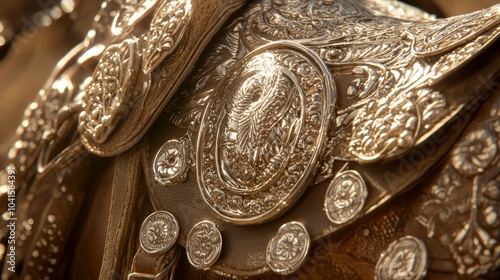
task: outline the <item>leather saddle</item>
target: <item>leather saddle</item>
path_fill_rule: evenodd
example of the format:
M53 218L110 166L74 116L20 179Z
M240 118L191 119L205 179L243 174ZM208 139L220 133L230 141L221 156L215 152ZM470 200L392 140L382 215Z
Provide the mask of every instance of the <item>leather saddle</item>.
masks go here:
M295 1L287 0L242 1L160 0L104 1L85 39L62 59L27 111L18 131L18 140L9 153L12 163L2 172L2 186L15 185L15 211L3 216L4 252L3 279L96 278L106 279L212 279L240 277L310 279L391 279L496 278L500 264L500 113L499 74L500 5L464 15L440 19L406 4L390 0ZM6 226L14 221L14 231Z

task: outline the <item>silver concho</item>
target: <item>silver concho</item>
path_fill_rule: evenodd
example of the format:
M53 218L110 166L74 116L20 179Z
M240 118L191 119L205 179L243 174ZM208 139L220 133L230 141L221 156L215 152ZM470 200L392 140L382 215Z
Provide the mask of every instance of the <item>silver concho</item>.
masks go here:
M357 171L349 170L339 174L333 179L328 188L325 195L325 201L324 203L326 215L330 221L336 224L342 224L347 222L354 218L362 209L365 203L368 193L366 185L360 174Z
M156 10L150 26L150 30L147 34L146 43L143 49L143 73L150 73L165 57L173 52L179 44L186 30L192 14L192 9L191 0L172 0L168 1L163 1Z
M82 100L84 108L79 117L79 125L78 129L83 136L91 138L98 143L103 143L111 133L122 116L126 112L132 89L130 88L135 84L137 64L137 42L133 40L126 40L119 44L112 45L106 49L93 74L91 83L86 89Z
M424 243L420 240L412 236L405 236L391 243L381 256L376 265L376 272L375 279L378 280L401 279L416 280L423 279L427 271L427 251Z
M310 242L310 238L305 228L301 223L295 222L289 222L281 226L277 234L268 244L266 254L266 260L270 268L275 272L279 274L286 275L292 273L302 266L302 265L306 259L308 253Z
M158 211L149 215L144 221L140 230L140 243L142 248L147 252L151 254L161 254L169 250L176 242L179 235L179 225L177 220L171 213L164 211Z
M220 82L213 97L205 110L197 143L196 165L199 186L205 200L212 209L226 221L241 224L260 223L275 216L295 201L309 183L325 139L330 117L333 113L335 87L328 71L320 59L308 49L293 43L273 43L253 51L235 65Z
M123 33L123 31L134 26L139 20L145 16L158 1L159 0L122 0L120 4L120 10L117 11L115 16L111 25L111 32L115 35L119 35Z
M222 247L222 237L220 232L217 228L215 224L209 221L202 221L194 226L188 234L186 245L187 256L190 263L197 269L205 269L210 267L216 262L220 255Z
M163 186L173 186L184 181L185 180L193 162L192 147L189 139L183 138L177 140L169 140L162 146L156 155L153 165L154 177L156 182Z

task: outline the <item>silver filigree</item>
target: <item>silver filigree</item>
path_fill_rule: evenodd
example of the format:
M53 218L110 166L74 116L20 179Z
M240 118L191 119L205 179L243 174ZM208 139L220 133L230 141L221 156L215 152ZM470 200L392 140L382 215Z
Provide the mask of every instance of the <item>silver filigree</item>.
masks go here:
M142 248L147 252L151 254L161 254L169 250L176 242L179 235L179 225L177 219L170 213L166 211L158 211L151 214L144 220L140 230L140 243Z
M455 99L449 102L447 94L429 87L454 72L457 68L494 41L500 35L500 27L471 33L467 40L461 37L445 39L456 48L434 59L423 59L411 52L411 38L402 35L413 27L417 29L420 23L414 21L426 19L426 25L431 26L434 22L446 29L453 30L445 24L453 21L433 20L429 15L391 1L366 1L362 3L344 0L334 1L292 1L288 2L268 0L262 2L260 6L249 9L245 18L230 27L236 31L226 30L224 40L216 44L214 53L210 53L204 63L206 70L197 73L194 93L190 92L187 110L174 117L177 122L197 121L209 100L208 96L214 89L214 84L242 57L249 51L269 42L283 40L298 42L316 53L334 74L353 73L351 83L346 92L349 101L339 103L336 132L327 149L335 158L366 163L383 160L391 160L407 152L427 139L458 112ZM474 14L460 17L466 22L474 21ZM397 126L391 124L391 119L397 119ZM411 16L401 16L407 12ZM338 145L351 141L348 145ZM489 12L482 12L486 17Z
M150 28L146 36L146 43L143 49L143 69L144 73L150 73L165 57L173 52L179 44L186 30L191 17L192 10L191 1L189 0L164 0L157 9L151 23Z
M425 134L432 127L428 124L437 122L443 114L447 104L445 96L440 92L427 89L422 89L403 94L395 91L384 98L370 100L367 105L360 109L353 122L352 139L349 144L349 152L354 155L360 160L364 162L373 162L385 157L395 157L414 146L419 139L421 135Z
M204 114L197 144L197 171L200 189L206 201L215 212L226 220L241 224L261 222L274 216L295 200L307 184L310 176L315 169L314 163L321 152L334 103L334 90L326 69L319 59L306 49L296 44L279 43L268 45L251 53L228 73L220 83Z
M305 261L307 256L310 244L310 238L304 225L298 222L289 222L281 226L277 234L268 244L266 252L266 260L270 268L275 272L279 274L286 275L292 273L301 267Z
M365 203L368 193L368 191L364 180L358 172L353 170L349 170L338 174L332 181L329 186L325 195L325 211L327 216L330 221L336 224L342 224L351 220L360 213Z
M208 221L202 221L194 226L189 233L187 238L186 245L187 256L190 263L197 269L206 269L213 265L219 257L222 249L222 236L216 225L212 222Z
M130 29L142 18L148 14L153 6L155 6L158 0L121 0L119 4L120 9L116 13L111 24L110 30L114 35L118 35L122 34L126 30Z
M119 44L112 45L106 49L93 74L91 83L86 89L82 100L84 108L79 117L79 125L78 129L82 136L90 138L98 143L102 143L108 138L120 119L126 112L129 105L128 103L132 94L132 89L137 75L137 42L133 40L126 40Z
M391 243L388 247L382 254L376 265L376 280L394 280L399 279L418 280L423 279L427 271L427 251L424 243L419 239L412 236L405 236Z
M176 140L170 140L165 143L156 154L153 164L154 177L156 182L163 186L172 186L177 184L186 180L189 171L194 161L193 149L190 141L187 137Z
M396 18L407 21L409 20L414 21L422 21L435 20L436 16L428 13L418 8L399 1L393 0L377 0L373 1L362 1L358 3L367 9L372 13L377 16L390 17Z
M490 29L500 23L500 4L469 14L461 15L449 18L431 21L427 21L416 23L409 27L405 32L412 40L412 52L417 55L422 56L430 56L439 54L452 49L464 43L473 39L482 33Z

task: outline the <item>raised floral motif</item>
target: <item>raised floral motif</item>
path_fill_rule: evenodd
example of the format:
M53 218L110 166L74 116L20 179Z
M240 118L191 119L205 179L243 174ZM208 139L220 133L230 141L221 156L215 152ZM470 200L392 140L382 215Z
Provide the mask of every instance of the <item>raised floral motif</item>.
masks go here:
M458 171L463 174L472 176L484 172L485 168L487 168L495 157L497 153L497 137L488 129L480 128L468 134L457 144L457 146L453 151L451 155L451 162L454 168Z
M188 260L195 268L202 269L208 268L216 262L221 252L222 246L222 237L220 232L217 228L215 224L209 221L204 221L195 225L191 230L188 236L186 246Z
M182 138L178 140L169 140L162 146L156 155L153 165L153 169L155 181L164 186L172 186L185 180L194 160L193 148L188 138Z
M167 56L173 52L179 44L186 30L191 17L192 10L191 1L189 0L163 0L158 7L151 22L149 31L146 36L146 43L143 49L143 69L144 73L149 73Z
M418 280L423 279L427 271L427 251L424 243L420 240L412 236L405 236L391 243L388 247L382 254L376 265L376 280L400 280L404 279L411 280Z
M439 92L426 89L405 93L401 93L394 91L386 97L370 100L360 111L356 116L353 122L353 129L352 138L349 144L349 151L358 158L361 162L370 162L399 155L413 146L421 135L428 131L423 125L432 123L442 115L443 110L446 106L446 100L443 94Z
M456 262L459 273L472 277L478 277L500 268L500 245L497 241L500 237L499 221L500 209L500 157L497 152L499 133L494 130L500 118L497 113L500 106L500 96L497 96L489 105L490 117L475 125L475 128L467 132L455 146L436 180L426 192L428 200L421 205L417 220L426 227L428 236L437 240L448 249Z
M203 118L197 145L197 171L200 189L209 206L224 219L244 224L261 222L274 216L298 196L303 191L309 176L315 167L311 164L318 158L323 145L334 102L334 93L323 64L311 53L299 45L278 43L258 49L234 67L219 84L216 93L207 107Z
M297 222L291 222L281 226L276 236L268 243L266 257L267 263L274 272L285 275L293 272L301 266L305 260L308 252L310 241L309 236L304 226Z
M359 173L355 171L350 170L338 174L331 182L325 196L325 211L330 221L337 224L342 224L354 218L362 209L368 194L367 188L363 179Z
M136 41L130 40L126 40L119 44L112 45L105 51L96 68L92 76L92 81L85 91L85 94L82 99L84 108L79 117L79 125L78 129L83 136L93 139L96 143L103 143L109 136L114 129L120 119L126 112L129 106L128 103L132 94L132 87L135 81L137 64Z
M140 244L145 251L152 254L160 254L169 250L176 242L179 235L179 225L177 220L171 213L164 211L157 211L148 216L143 223L140 230Z

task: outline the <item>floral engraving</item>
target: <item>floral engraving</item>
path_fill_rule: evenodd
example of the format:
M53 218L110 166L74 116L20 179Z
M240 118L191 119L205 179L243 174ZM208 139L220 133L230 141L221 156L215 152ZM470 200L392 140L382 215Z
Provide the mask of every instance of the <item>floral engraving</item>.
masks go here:
M178 183L185 181L188 173L194 161L193 158L194 157L193 150L190 140L187 138L182 138L178 140L169 140L162 146L156 155L153 165L153 169L155 181L164 186L172 186Z
M314 170L314 163L321 151L334 101L333 89L320 62L311 57L298 45L290 45L274 44L257 50L234 67L220 83L215 96L208 105L204 116L198 140L197 157L197 170L200 189L205 199L215 212L225 219L240 223L256 223L272 217L297 197L303 190L310 175Z
M383 157L393 157L413 147L420 135L428 131L428 128L422 127L424 123L433 123L443 114L443 110L447 105L445 97L442 93L426 89L399 95L395 92L384 98L370 100L366 106L362 108L353 121L353 137L349 145L349 151L364 162L369 162L377 160Z
M130 40L125 40L120 44L112 45L105 51L96 68L92 76L92 81L85 91L85 94L82 99L84 108L79 117L79 125L78 129L83 136L93 139L96 143L103 143L109 136L122 116L125 114L129 106L130 95L132 94L132 87L135 83L137 63L136 50L136 41Z
M412 38L412 52L421 56L427 56L436 55L451 49L468 41L491 28L500 22L500 5L496 5L489 8L485 9L469 14L461 15L449 18L437 20L430 22L424 22L416 23L406 29L405 33Z
M423 279L427 271L427 251L424 243L420 240L412 236L405 236L391 243L388 247L382 254L376 266L376 280L382 280L389 279L393 280L400 279L407 279L416 280Z
M147 252L153 254L160 254L169 250L176 242L179 235L179 225L177 220L171 213L164 211L157 211L148 216L144 221L141 227L140 234L140 243L142 248Z
M122 34L125 30L129 29L135 25L138 21L150 12L151 8L156 4L158 0L121 0L120 7L113 19L110 30L114 35L118 35Z
M152 20L149 31L146 36L146 43L143 49L143 73L150 73L163 59L174 51L179 44L187 28L192 12L191 0L173 0L167 1L163 0L157 9Z
M417 220L426 227L428 236L437 239L444 247L448 249L456 262L459 273L472 277L478 277L500 268L500 245L497 241L500 237L499 222L500 206L500 157L498 151L500 129L497 128L500 120L500 97L496 96L489 108L490 115L465 134L450 153L449 157L434 183L425 192L428 198L421 206Z
M484 128L480 128L468 134L458 143L456 148L453 151L451 155L451 162L454 168L461 173L467 175L476 175L483 172L491 163L497 153L496 135L495 135L489 130Z
M355 171L349 170L339 174L333 179L328 188L325 197L325 211L330 221L337 224L342 224L354 218L362 210L368 194L367 188L363 179L359 173Z
M291 222L281 226L276 236L268 243L266 257L267 263L274 272L285 275L296 271L304 262L308 253L310 238L304 226L297 222Z
M215 224L209 221L203 221L193 227L188 236L186 245L186 249L189 262L196 268L203 269L210 267L216 262L221 252L222 244L222 237L220 232L217 228Z

